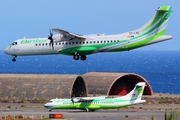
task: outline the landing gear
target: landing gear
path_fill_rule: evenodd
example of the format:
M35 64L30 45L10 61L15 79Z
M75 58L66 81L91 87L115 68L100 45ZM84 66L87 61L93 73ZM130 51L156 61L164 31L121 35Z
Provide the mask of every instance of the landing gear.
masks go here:
M87 55L81 55L81 60L84 61L85 61L87 57L85 56Z
M94 112L96 110L91 110L89 111Z
M17 60L14 58L11 60L14 62Z
M16 57L18 56L13 56L12 61L15 62L16 61Z
M49 112L53 111L51 110L53 109L49 109Z
M75 55L73 56L74 60L79 60L79 55Z
M86 110L85 108L86 112L94 112L96 110L86 108Z
M86 112L89 112L89 110L90 109L86 108Z
M83 61L85 61L87 59L86 55L81 55L81 56L77 54L75 55L73 55L74 60L79 60L79 58Z

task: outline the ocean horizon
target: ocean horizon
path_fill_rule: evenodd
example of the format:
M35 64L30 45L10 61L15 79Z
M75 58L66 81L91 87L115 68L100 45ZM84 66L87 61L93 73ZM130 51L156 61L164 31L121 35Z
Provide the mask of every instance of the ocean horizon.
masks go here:
M3 53L3 51L0 51L0 73L5 74L84 74L88 72L108 72L129 73L133 73L138 74L145 78L149 83L155 93L161 93L180 94L180 51L150 51L134 50L134 51L106 53L100 53L92 55L88 55L86 61L80 61L82 60L75 61L72 56L67 56L59 54L60 55L52 55L30 56L23 56L17 57L17 62L12 62L12 57Z

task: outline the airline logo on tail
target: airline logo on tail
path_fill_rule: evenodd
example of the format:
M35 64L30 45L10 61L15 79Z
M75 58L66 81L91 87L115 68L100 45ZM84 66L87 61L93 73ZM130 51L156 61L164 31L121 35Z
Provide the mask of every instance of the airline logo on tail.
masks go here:
M137 97L137 98L141 96L142 96L144 90L143 86L136 86L135 93L134 92L133 97Z

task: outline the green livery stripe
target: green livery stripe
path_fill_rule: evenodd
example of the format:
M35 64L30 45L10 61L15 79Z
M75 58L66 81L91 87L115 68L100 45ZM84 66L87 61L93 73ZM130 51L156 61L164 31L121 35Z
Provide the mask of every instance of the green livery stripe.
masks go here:
M172 10L172 6L170 6L169 10L166 16L168 19L170 15Z
M164 23L166 21L167 17L168 16L164 16L164 18L158 23L160 24L157 24L151 29L145 33L135 37L131 38L131 40L133 40L144 36L151 33L152 32L157 29L158 29L158 27ZM162 33L162 35L166 34L164 33L166 32Z
M140 47L144 46L144 45L153 40L162 36L163 33L165 33L166 29L163 30L156 35L150 37L140 41L133 43L128 45L126 49L128 48L128 50L134 49ZM121 48L119 48L112 50L112 52L119 51L121 51L125 49L123 48L119 47Z
M155 18L150 24L148 27L143 30L144 31L148 29L152 26L158 21L159 21L159 19L163 16L164 12L158 12L156 17Z
M83 55L91 54L96 50L104 47L114 45L120 43L126 42L128 40L121 40L123 41L110 43L102 44L90 45L84 46L70 47L72 48L63 49L60 53L69 55L73 55L71 53L79 51L77 52L82 55L85 54Z
M135 37L131 38L131 40L133 40L144 36L149 34L155 30L159 28L158 27L162 24L163 24L164 20L163 22L160 22L160 24L158 24L151 29L145 33ZM163 34L162 33L162 35L163 35Z
M156 35L150 37L138 42L128 45L128 49L132 49L140 47L155 39L161 37L163 33L164 34L166 30L165 28L164 30L163 30Z
M165 13L166 15L166 19L169 17L172 9L172 6L162 6L158 9L161 10L168 10L168 13L166 13L166 11L158 11L155 17L151 23L150 22L149 26L146 27L142 32L146 30L152 26L158 21L160 20L158 19L162 19L161 18ZM167 15L168 14L168 17Z

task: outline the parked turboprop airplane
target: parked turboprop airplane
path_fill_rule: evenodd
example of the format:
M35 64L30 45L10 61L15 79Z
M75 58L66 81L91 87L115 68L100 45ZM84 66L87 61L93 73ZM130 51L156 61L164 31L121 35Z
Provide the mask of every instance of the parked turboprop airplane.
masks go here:
M138 104L146 102L146 100L141 100L145 85L145 82L140 82L136 84L133 90L126 95L124 96L113 98L101 97L86 97L82 98L62 99L53 99L49 101L49 102L44 105L45 108L49 109L50 112L53 109L80 109L88 111L94 111L100 109L113 109L120 108L133 105L136 104Z
M89 35L83 35L71 33L62 29L54 28L52 30L60 34L53 35L52 31L50 29L50 35L46 38L25 38L17 40L16 40L9 46L4 50L5 53L13 56L12 62L16 61L16 56L38 55L58 54L71 55L77 61L80 57L81 60L86 60L86 55L88 55L101 52L107 52L128 51L137 48L152 44L163 41L168 40L174 38L170 35L165 35L166 31L167 25L172 8L172 6L162 6L157 9L156 13L152 19L140 28L139 29L124 33L120 34L112 35L99 34Z

